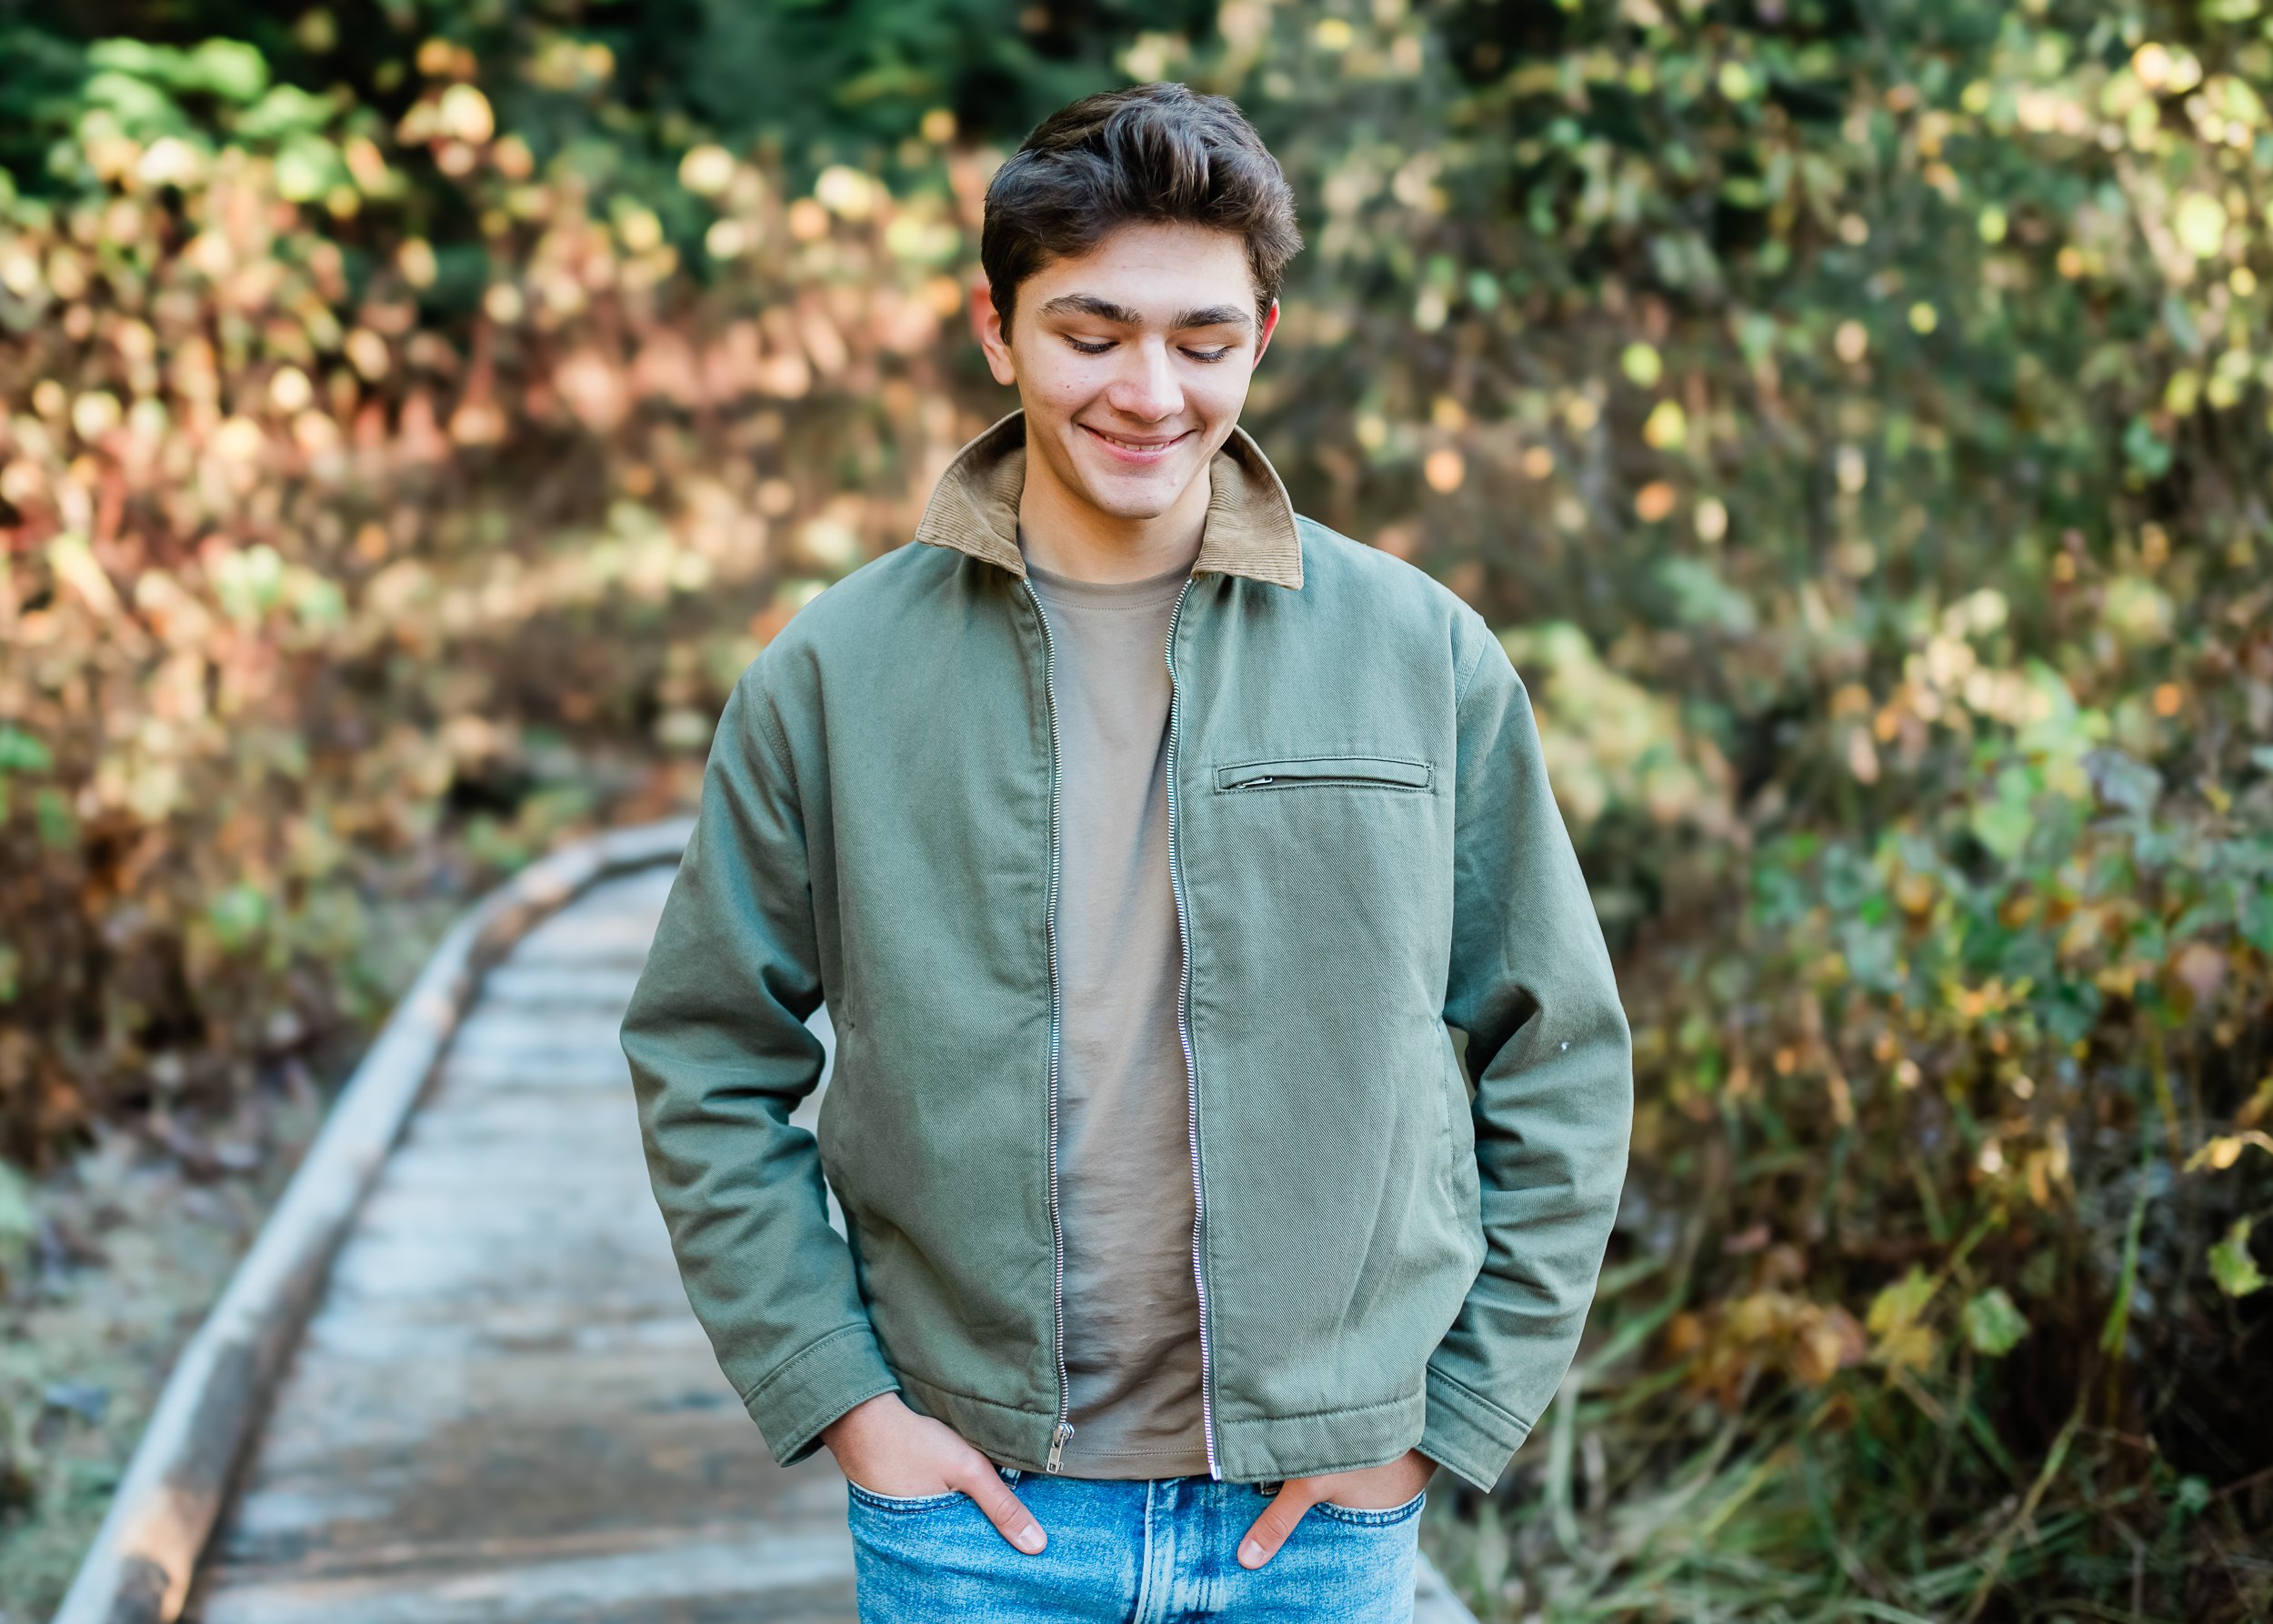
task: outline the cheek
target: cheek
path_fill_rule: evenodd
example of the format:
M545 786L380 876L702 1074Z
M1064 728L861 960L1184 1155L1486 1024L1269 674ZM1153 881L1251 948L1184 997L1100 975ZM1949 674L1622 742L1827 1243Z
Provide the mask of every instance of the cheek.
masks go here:
M1248 391L1250 371L1241 360L1227 357L1225 361L1202 369L1186 382L1186 396L1197 414L1213 422L1237 418Z
M1050 364L1022 373L1032 391L1043 401L1060 409L1070 409L1094 396L1104 385L1087 367L1054 359Z

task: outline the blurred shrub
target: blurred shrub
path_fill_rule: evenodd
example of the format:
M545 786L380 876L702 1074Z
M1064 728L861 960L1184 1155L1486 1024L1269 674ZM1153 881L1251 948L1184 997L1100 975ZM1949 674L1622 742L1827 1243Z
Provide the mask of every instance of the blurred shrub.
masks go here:
M1642 1092L1632 1180L1587 1352L1498 1499L1460 1502L1447 1558L1483 1609L1508 1617L2251 1617L2267 1608L2273 1490L2260 1222L2273 1213L2273 586L2267 584L2273 28L2255 0L2200 5L1767 4L1229 0L1207 15L983 7L333 7L284 24L220 7L130 41L15 36L0 141L17 182L0 252L3 573L0 576L0 1106L15 1156L36 1157L89 1118L224 1099L324 1030L375 1014L422 938L381 927L576 826L685 797L726 683L810 592L906 533L940 459L995 408L952 336L986 166L1032 115L1118 68L1236 93L1287 162L1310 236L1248 417L1311 513L1438 574L1506 628L1624 969Z
M1505 625L1624 968L1642 1090L1632 1178L1590 1349L1502 1500L1476 1508L1462 1577L1510 1616L2088 1617L2104 1599L2234 1619L2268 1605L2263 1530L2273 1525L2273 1431L2256 1400L2271 1336L2252 1236L2273 1199L2273 793L2268 298L2273 28L2259 8L1772 5L1740 23L1724 6L1630 0L1617 6L1226 7L1213 44L1157 43L1164 66L1243 87L1297 172L1312 244L1260 388L1273 444L1314 511L1436 571Z
M223 39L183 48L117 39L89 47L73 122L46 159L47 195L10 195L0 253L0 398L8 403L0 472L8 549L0 558L0 1121L18 1158L35 1158L92 1115L220 1103L333 1023L377 1014L420 948L386 929L386 908L457 897L466 864L511 864L642 785L640 758L592 754L610 738L699 760L721 687L808 592L910 526L926 474L970 426L942 396L932 359L941 316L960 309L958 195L948 186L899 200L858 170L831 168L811 197L714 144L686 154L669 189L704 217L713 276L696 284L652 210L563 155L546 167L496 118L468 57L426 41L421 89L390 127L351 101L273 83L257 51ZM438 246L412 222L456 214L475 222L475 240Z

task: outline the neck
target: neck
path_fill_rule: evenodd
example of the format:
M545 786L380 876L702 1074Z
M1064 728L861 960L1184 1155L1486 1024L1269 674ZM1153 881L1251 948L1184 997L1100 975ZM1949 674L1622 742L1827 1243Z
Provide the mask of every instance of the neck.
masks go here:
M1210 479L1205 467L1167 511L1150 517L1131 518L1106 513L1066 486L1029 441L1018 518L1023 549L1032 562L1048 572L1079 580L1108 584L1143 579L1193 564L1200 548L1211 493Z

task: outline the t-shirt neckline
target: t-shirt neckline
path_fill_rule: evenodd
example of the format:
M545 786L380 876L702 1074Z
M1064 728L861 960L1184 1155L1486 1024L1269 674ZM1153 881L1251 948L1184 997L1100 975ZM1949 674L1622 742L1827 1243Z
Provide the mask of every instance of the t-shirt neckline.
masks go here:
M1192 573L1189 566L1179 566L1150 576L1118 582L1097 582L1073 577L1038 566L1028 558L1026 565L1028 575L1054 595L1077 602L1093 603L1106 606L1140 606L1172 594L1183 580Z

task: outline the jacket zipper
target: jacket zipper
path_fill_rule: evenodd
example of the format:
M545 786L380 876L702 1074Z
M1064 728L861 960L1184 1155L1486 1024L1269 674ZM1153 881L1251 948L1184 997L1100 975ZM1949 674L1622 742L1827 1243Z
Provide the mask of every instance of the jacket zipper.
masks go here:
M1185 891L1177 845L1178 799L1177 792L1177 697L1173 655L1176 632L1184 601L1194 577L1187 576L1173 608L1164 653L1171 687L1167 757L1169 868L1179 936L1181 967L1177 1004L1177 1022L1187 1075L1187 1119L1195 1206L1192 1244L1192 1265L1197 1302L1200 1348L1203 1439L1211 1479L1221 1479L1212 1416L1212 1358L1208 1330L1208 1304L1202 1250L1204 1200L1201 1171L1197 1068L1188 1025L1188 997L1190 985L1189 937Z
M1070 1388L1065 1356L1064 1249L1059 1205L1057 1148L1059 1119L1061 1018L1056 913L1060 877L1059 815L1059 750L1054 695L1052 647L1046 612L1029 577L1025 582L1042 631L1045 647L1045 692L1051 746L1051 777L1049 808L1049 877L1045 909L1050 999L1047 1101L1048 1133L1047 1201L1053 1240L1054 1354L1059 1389L1058 1413L1046 1462L1046 1471L1055 1475L1060 1469L1063 1449L1075 1431L1069 1420Z

